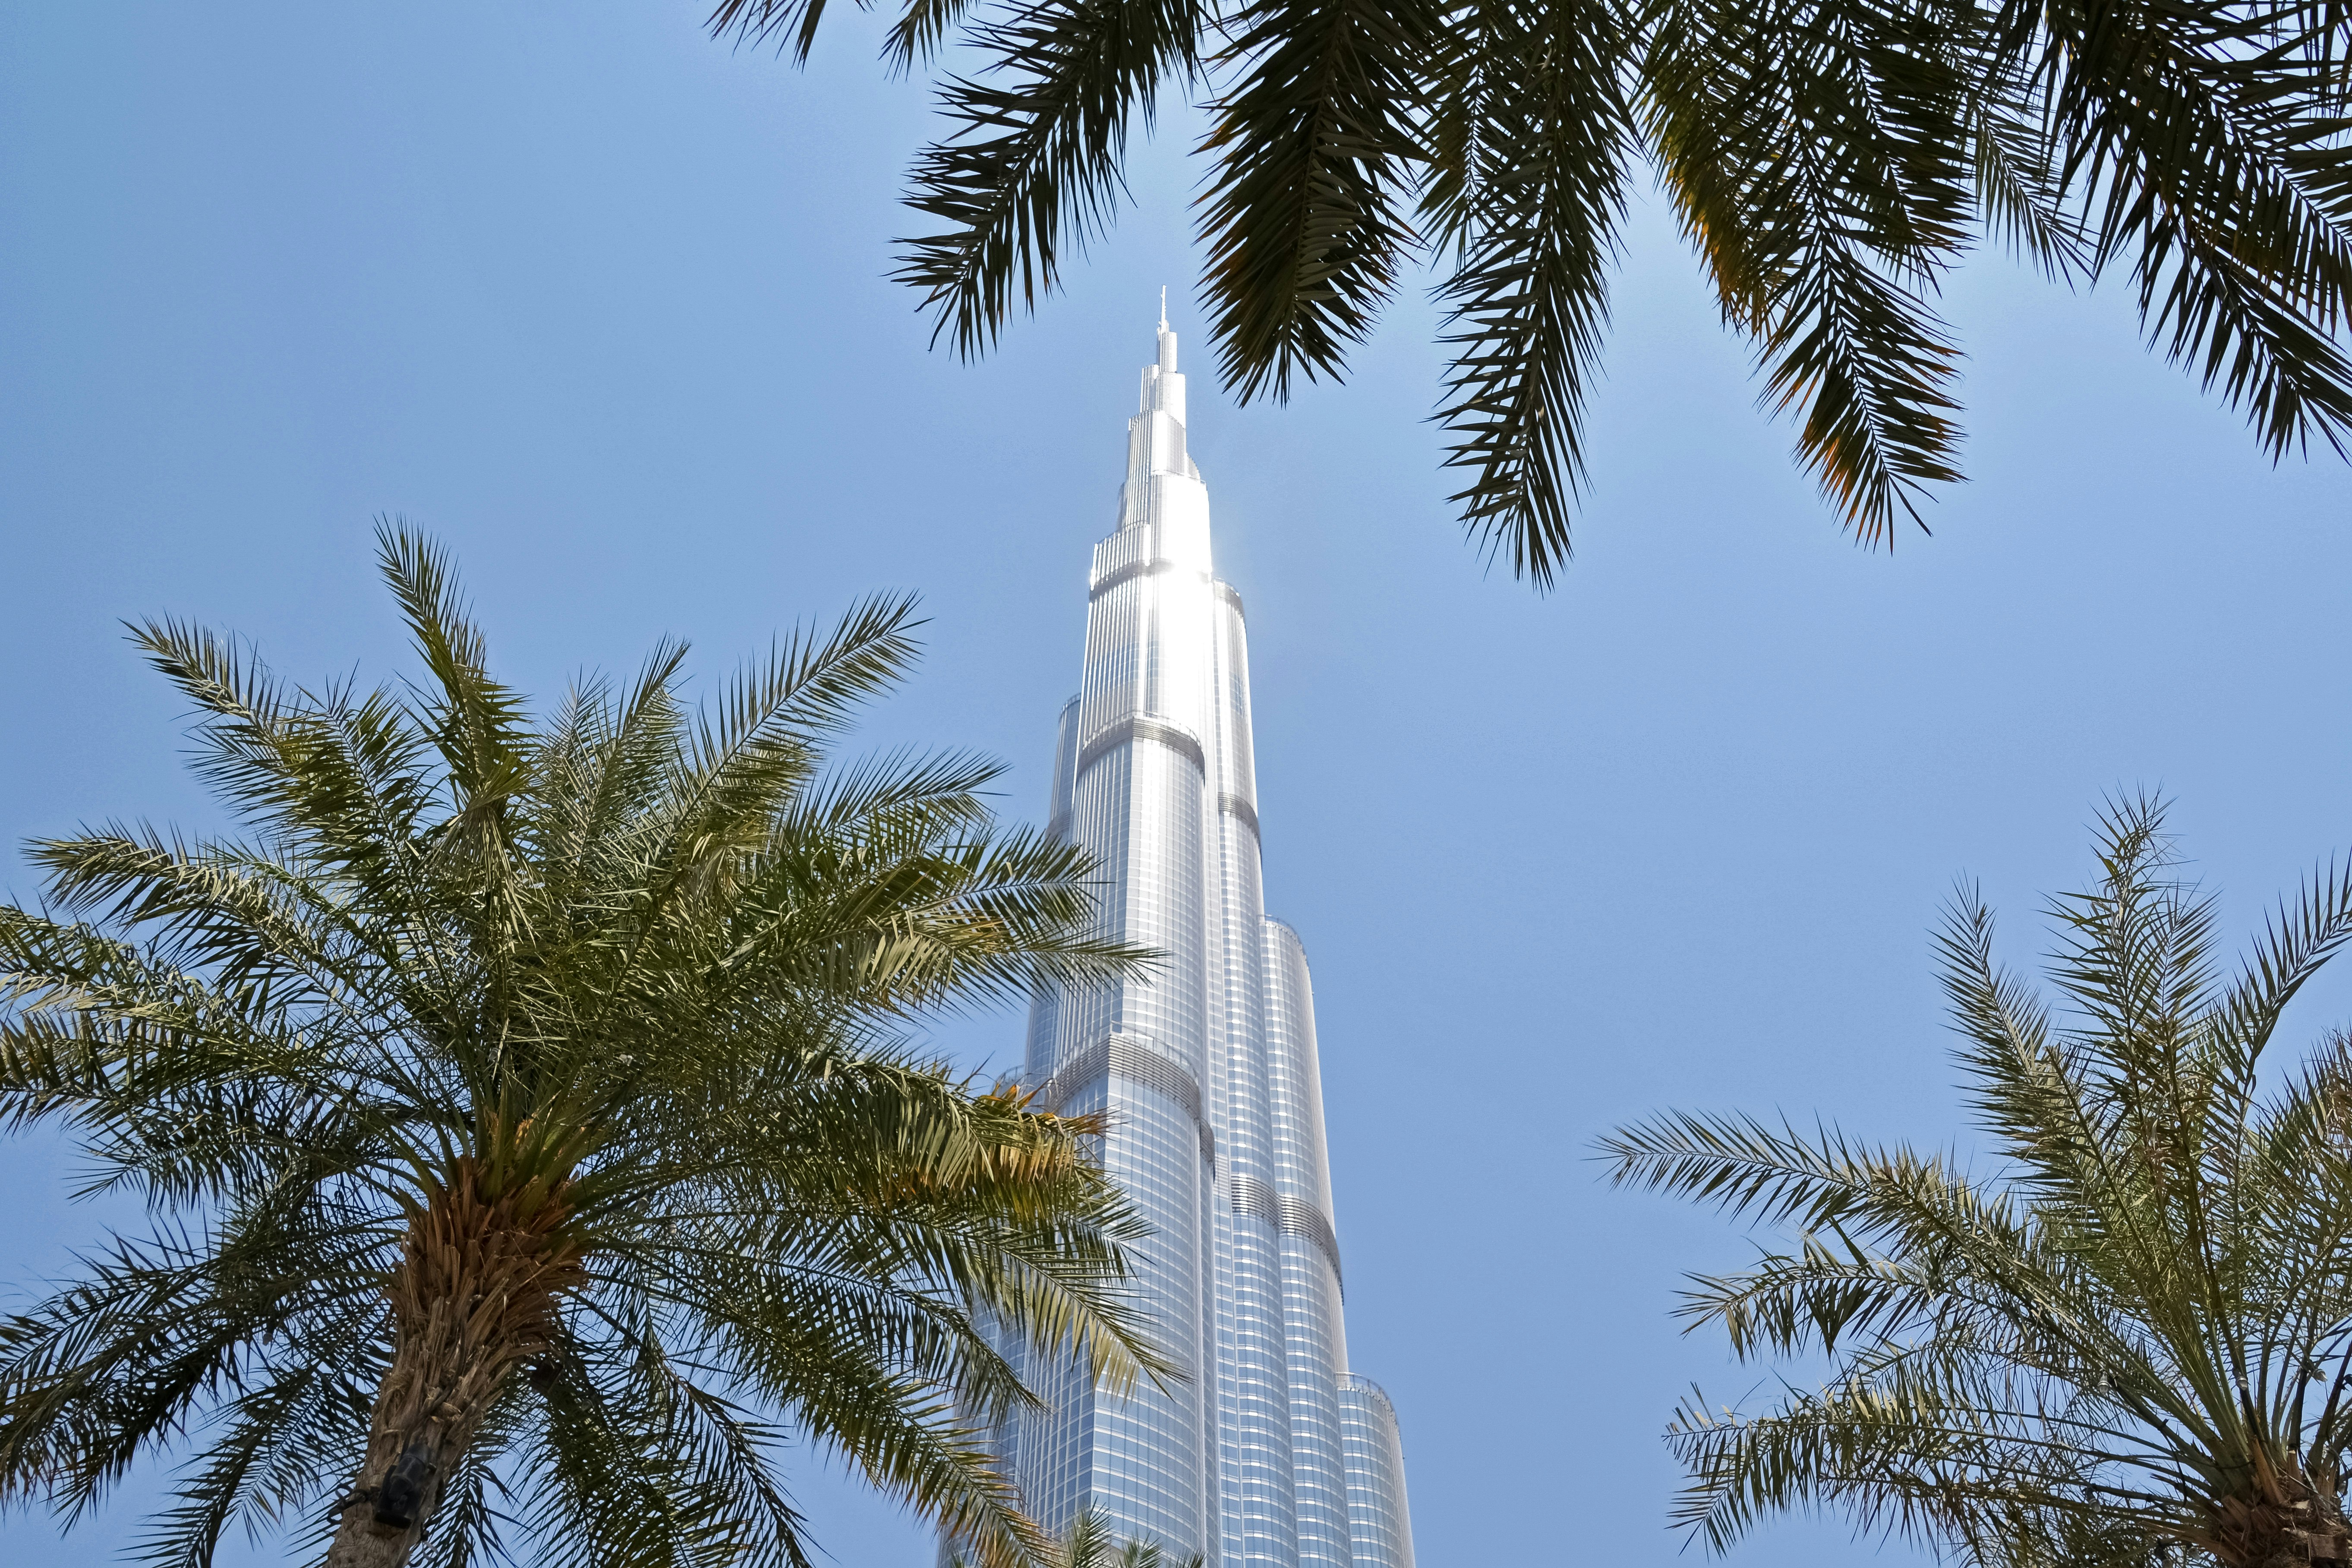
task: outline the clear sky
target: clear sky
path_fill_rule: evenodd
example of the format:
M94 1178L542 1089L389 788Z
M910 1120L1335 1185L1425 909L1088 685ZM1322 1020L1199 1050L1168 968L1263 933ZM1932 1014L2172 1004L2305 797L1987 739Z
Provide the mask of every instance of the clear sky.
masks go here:
M1221 567L1249 605L1269 908L1301 930L1314 965L1353 1362L1391 1390L1402 1418L1421 1561L1666 1563L1673 1467L1656 1435L1694 1380L1720 1403L1769 1385L1666 1318L1682 1270L1737 1267L1747 1244L1716 1220L1601 1187L1589 1155L1600 1131L1662 1105L1780 1110L1936 1144L1959 1135L1926 933L1957 872L1983 878L2017 959L2042 951L2039 898L2087 874L2085 823L2105 791L2150 784L2176 796L2186 844L2239 925L2352 832L2346 637L2352 473L2331 456L2272 467L2237 418L2142 350L2124 289L2077 298L1988 254L1956 278L1946 304L1966 336L1970 474L1890 556L1857 550L1817 502L1658 204L1642 206L1623 265L1576 560L1549 598L1483 569L1443 501L1432 312L1416 281L1345 385L1244 411L1216 391L1193 302L1192 114L1176 103L1134 162L1135 204L1049 306L977 367L929 350L909 296L887 281L902 170L928 131L927 92L875 64L877 24L840 4L805 74L702 37L698 0L308 4L12 5L0 17L0 830L12 841L119 816L217 824L180 763L179 706L123 645L119 620L166 612L249 632L287 674L397 674L397 625L368 568L370 519L399 513L456 549L503 671L544 695L584 665L627 670L664 633L690 638L706 675L873 589L919 589L930 612L929 664L868 737L982 747L1010 759L1005 810L1041 816L1055 713L1077 678L1088 547L1111 526L1128 417L1163 282L1193 377L1192 448L1210 486ZM0 1299L22 1299L115 1216L65 1201L68 1165L44 1142L0 1148ZM832 1554L856 1568L923 1568L922 1533L807 1460L797 1478ZM61 1546L45 1517L0 1524L0 1558L96 1564L131 1537L150 1476ZM1833 1522L1768 1526L1736 1561L1787 1568L1872 1556ZM1017 1062L1019 1020L992 1016L940 1031L971 1061ZM2351 968L2308 992L2290 1035L2352 1018Z

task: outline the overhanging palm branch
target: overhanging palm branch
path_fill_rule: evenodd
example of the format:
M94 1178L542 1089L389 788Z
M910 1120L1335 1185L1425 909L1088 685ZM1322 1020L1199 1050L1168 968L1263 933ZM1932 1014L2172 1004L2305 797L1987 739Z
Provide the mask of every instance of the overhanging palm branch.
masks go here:
M1612 4L1567 4L1540 9L1496 0L1456 16L1433 105L1433 158L1423 207L1461 260L1440 296L1448 308L1448 343L1458 347L1443 417L1458 437L1447 463L1467 471L1468 486L1453 497L1488 546L1507 555L1514 572L1548 584L1570 553L1567 495L1578 487L1585 465L1579 432L1588 383L1598 370L1616 225L1624 216L1626 164L1635 135L1621 79L1631 32Z
M198 842L126 826L34 844L49 906L0 909L0 1121L60 1126L81 1144L91 1189L137 1191L163 1219L155 1236L111 1240L59 1294L0 1324L0 1496L80 1513L144 1456L193 1453L149 1544L153 1561L202 1563L232 1524L328 1544L331 1563L467 1563L509 1549L551 1563L808 1563L777 1458L787 1433L836 1452L884 1490L963 1533L998 1568L1049 1555L971 1426L1029 1398L992 1344L1008 1331L1120 1380L1171 1375L1128 1303L1123 1281L1140 1223L1082 1152L1093 1122L1043 1115L912 1051L902 1020L952 1007L1125 973L1141 956L1094 935L1093 870L1081 852L995 824L978 798L994 768L956 754L830 765L825 747L913 658L911 601L872 600L823 633L795 633L698 712L677 695L684 649L661 647L633 683L584 682L542 723L495 678L441 554L404 529L383 532L383 564L425 672L408 691L284 685L236 643L167 621L137 628L137 643L199 708L197 769L246 821L246 837Z
M1414 154L1415 63L1429 57L1444 21L1433 0L1251 0L1220 20L1232 40L1217 59L1234 78L1220 91L1202 151L1217 158L1201 228L1209 255L1204 279L1223 372L1244 401L1264 392L1286 399L1293 377L1339 373L1348 348L1366 338L1418 235L1405 222Z
M1827 1355L1831 1370L1818 1390L1791 1385L1762 1414L1717 1409L1694 1392L1668 1430L1691 1475L1675 1521L1718 1550L1780 1509L1830 1505L1874 1530L2003 1565L2208 1560L2236 1568L2341 1562L2352 1553L2342 1499L2352 1435L2352 1037L2335 1033L2275 1092L2261 1092L2256 1072L2288 1002L2352 935L2352 868L2330 866L2277 911L2233 975L2217 954L2213 904L2178 879L2158 805L2137 799L2105 817L2098 885L2057 904L2056 1004L1994 961L1990 912L1964 887L1937 941L1972 1111L2000 1164L1974 1176L1949 1157L1750 1117L1670 1114L1618 1132L1602 1145L1615 1181L1688 1197L1788 1238L1738 1274L1694 1277L1679 1312L1688 1326L1719 1325L1741 1359Z
M1925 483L1953 480L1955 348L1925 298L1965 244L1972 209L1963 55L1916 5L1872 0L1693 0L1661 10L1643 68L1645 119L1667 188L1714 277L1725 319L1757 341L1769 404L1803 413L1799 450L1849 522L1869 541L1891 541L1895 510L1913 517Z
M1242 398L1287 395L1297 378L1336 377L1412 266L1439 260L1452 362L1440 408L1468 530L1540 586L1564 563L1582 465L1583 395L1596 370L1631 162L1648 158L1737 330L1756 347L1767 405L1796 418L1799 456L1858 540L1888 546L1936 486L1958 479L1958 343L1934 309L1942 277L1984 236L2069 279L2127 273L2151 343L2249 417L2266 452L2345 447L2352 419L2346 308L2352 279L2352 7L2323 0L1004 0L969 16L961 0L907 0L886 52L901 69L923 62L956 26L974 60L942 83L949 131L917 161L912 204L947 225L909 242L901 269L961 354L978 354L1054 287L1067 251L1101 233L1121 200L1126 131L1170 89L1204 89L1203 288L1223 373ZM721 0L713 32L807 54L822 0Z
M1200 69L1196 46L1206 17L1196 0L1028 0L995 10L971 30L985 63L976 75L950 77L941 89L941 108L958 129L922 154L914 174L911 205L949 226L910 241L898 275L937 306L937 332L950 332L959 351L971 357L991 347L1008 315L1015 280L1025 309L1056 287L1063 249L1101 234L1126 193L1119 169L1131 120L1150 127L1162 79L1192 82Z

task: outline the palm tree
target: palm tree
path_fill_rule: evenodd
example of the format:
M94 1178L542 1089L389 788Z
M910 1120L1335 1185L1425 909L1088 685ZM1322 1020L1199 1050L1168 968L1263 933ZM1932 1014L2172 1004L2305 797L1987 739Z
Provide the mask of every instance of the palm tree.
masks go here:
M1799 455L1861 540L1887 545L1934 483L1958 479L1957 342L1932 303L1950 267L1988 238L2068 282L2126 272L2151 341L2246 413L2274 459L2315 438L2342 454L2352 429L2352 365L2343 336L2352 283L2352 7L2307 0L1002 0L961 31L972 66L941 80L949 134L917 160L909 199L936 226L905 243L901 269L962 354L984 351L1012 312L1054 289L1064 251L1101 235L1123 201L1125 141L1171 87L1202 95L1210 119L1200 232L1221 370L1244 401L1342 370L1410 265L1444 258L1449 455L1467 529L1540 585L1569 558L1570 503L1584 473L1580 421L1608 320L1610 279L1637 164L1646 163L1672 201L1731 326L1753 346L1769 405L1800 417ZM716 0L714 33L809 54L825 0ZM924 67L971 10L965 0L906 0L885 52L895 69Z
M1050 1557L971 1426L1026 1397L992 1334L1086 1357L1110 1381L1167 1376L1121 1286L1139 1221L1085 1154L1093 1122L1046 1115L914 1053L906 1021L940 1009L1122 973L1138 955L1089 936L1091 869L1082 852L992 822L977 797L993 766L957 754L827 766L824 743L912 658L910 601L869 601L823 636L796 633L698 716L678 698L683 645L662 645L626 688L588 680L537 727L495 679L442 554L405 529L383 530L380 558L427 674L404 691L280 685L240 645L168 620L135 628L134 641L199 710L196 768L252 831L215 841L118 826L32 845L47 907L0 909L0 1104L10 1126L58 1125L79 1141L91 1190L139 1193L161 1220L152 1237L111 1239L72 1284L0 1326L0 1495L80 1514L142 1456L195 1447L149 1548L155 1560L202 1565L231 1522L326 1542L330 1565L475 1563L517 1532L547 1563L806 1566L801 1524L774 1463L787 1419L893 1495L960 1532L993 1568Z
M1679 1312L1687 1325L1719 1324L1741 1359L1823 1355L1830 1364L1817 1391L1791 1385L1762 1415L1713 1409L1694 1391L1669 1430L1690 1475L1675 1520L1719 1550L1771 1511L1828 1505L1876 1530L2003 1565L2217 1563L2241 1568L2344 1563L2352 1553L2343 1500L2352 1429L2352 1035L2333 1033L2300 1064L2257 1075L2287 1002L2352 934L2352 868L2332 864L2278 910L2233 975L2218 959L2213 903L2178 879L2160 806L2140 798L2103 816L2098 885L2054 904L2056 1006L1992 959L1992 917L1968 887L1953 902L1938 946L1970 1110L1999 1165L1972 1174L1949 1155L1742 1116L1665 1115L1614 1134L1603 1145L1616 1181L1679 1194L1794 1234L1739 1273L1693 1279Z

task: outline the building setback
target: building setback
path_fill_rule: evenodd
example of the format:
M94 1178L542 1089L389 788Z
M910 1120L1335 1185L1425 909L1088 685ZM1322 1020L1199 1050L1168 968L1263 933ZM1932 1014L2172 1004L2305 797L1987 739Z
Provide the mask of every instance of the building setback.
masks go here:
M1308 967L1297 936L1264 914L1244 608L1239 594L1213 575L1206 489L1185 448L1185 378L1177 371L1177 340L1163 319L1130 431L1117 529L1094 549L1082 688L1061 715L1048 831L1090 849L1104 874L1103 929L1165 956L1151 977L1114 988L1038 997L1030 1017L1025 1080L1045 1110L1114 1113L1103 1161L1154 1228L1137 1252L1140 1294L1188 1379L1115 1396L1069 1363L1021 1367L1044 1406L1014 1415L993 1437L998 1456L1034 1518L1058 1535L1082 1508L1106 1514L1118 1537L1157 1542L1181 1564L1197 1552L1216 1568L1413 1568L1397 1419L1384 1392L1349 1371Z

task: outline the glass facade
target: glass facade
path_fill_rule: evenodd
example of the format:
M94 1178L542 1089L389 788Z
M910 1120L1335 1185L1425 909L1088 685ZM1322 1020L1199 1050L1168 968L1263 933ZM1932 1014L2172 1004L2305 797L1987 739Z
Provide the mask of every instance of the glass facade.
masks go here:
M1413 1551L1404 1481L1402 1440L1393 1406L1379 1385L1360 1376L1343 1375L1339 1381L1340 1421L1346 1451L1352 1538L1358 1568L1413 1568Z
M1009 1343L1041 1406L1016 1415L993 1437L999 1458L1035 1519L1058 1535L1081 1508L1106 1513L1118 1536L1159 1542L1180 1563L1197 1553L1218 1568L1412 1568L1396 1420L1384 1394L1349 1373L1309 978L1299 938L1263 911L1244 604L1213 572L1206 488L1185 447L1185 381L1164 320L1132 421L1117 529L1095 548L1081 691L1060 716L1049 829L1092 850L1108 883L1100 916L1108 933L1164 954L1156 974L1114 990L1037 997L1028 1029L1026 1080L1046 1109L1115 1111L1103 1161L1155 1228L1137 1255L1139 1292L1188 1380L1117 1396L1068 1363L1037 1366Z

